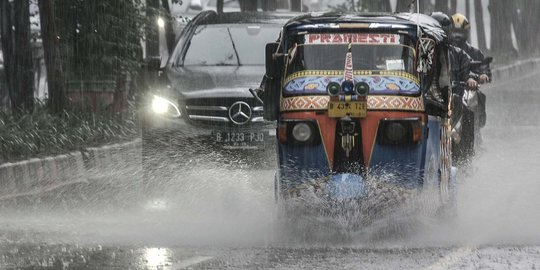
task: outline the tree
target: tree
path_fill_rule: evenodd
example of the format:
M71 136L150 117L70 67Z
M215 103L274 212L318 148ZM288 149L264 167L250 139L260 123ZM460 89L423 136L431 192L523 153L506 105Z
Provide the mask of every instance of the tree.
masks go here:
M420 13L426 14L428 10L428 4L430 4L430 1L428 0L418 0Z
M398 0L397 2L396 11L399 12L409 12L410 10L411 5L412 1L406 0Z
M55 113L61 113L66 107L67 101L65 93L64 75L61 60L59 56L59 42L57 30L55 22L55 0L38 0L41 25L41 30L43 43L45 63L47 71L48 90L49 94L48 101L48 105L50 110Z
M491 21L491 29L497 29L497 31L493 31L491 38L491 50L495 56L502 59L503 61L512 59L510 57L516 57L517 53L513 47L511 33L512 20L513 10L515 10L515 1L499 0L490 0L489 9L492 20Z
M239 0L240 7L242 11L257 11L257 1L251 0Z
M4 53L6 74L6 78L12 109L16 112L22 112L33 110L34 92L34 82L32 56L29 14L29 1L25 0L15 1L11 3L7 0L0 0L0 6L2 46Z
M449 14L450 16L456 13L457 9L457 0L451 0L450 3L450 7Z
M479 49L483 51L487 50L487 46L485 29L484 25L483 16L483 9L481 1L472 1L474 2L474 6L476 25L478 41L478 45Z
M540 43L540 29L537 27L540 23L540 17L537 15L540 14L540 1L534 0L519 0L518 3L518 8L516 11L520 15L516 17L520 19L514 24L514 28L516 31L516 35L521 52L522 51L527 54L535 54L539 52L538 44Z
M176 40L174 31L173 26L173 19L169 5L169 1L167 0L162 0L162 6L166 12L164 29L165 30L165 34L167 45L169 56L173 51L175 46ZM218 3L218 10L220 9L219 5L221 2L221 13L223 10L223 0L219 0Z
M391 6L389 1L387 0L379 1L381 0L368 0L366 1L361 1L357 4L362 6L359 8L364 11L381 12L392 12Z
M448 5L448 1L446 0L435 0L435 11L444 12L442 13L448 14L449 12Z
M159 56L159 38L157 25L156 23L159 16L160 0L146 0L146 6L147 4L146 13L147 17L146 34L146 57L150 57Z

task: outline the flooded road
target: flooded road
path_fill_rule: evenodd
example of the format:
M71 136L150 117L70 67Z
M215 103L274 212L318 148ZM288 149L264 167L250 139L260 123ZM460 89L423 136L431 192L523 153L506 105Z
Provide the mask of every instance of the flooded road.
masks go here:
M536 269L540 267L540 184L538 180L540 155L538 135L540 131L540 93L537 87L540 83L540 71L501 80L482 88L488 97L488 124L483 130L484 144L472 168L460 175L458 201L458 218L454 221L442 224L424 220L410 234L367 241L365 236L353 236L336 241L330 233L297 240L282 234L275 220L275 210L273 200L273 170L247 169L226 169L213 162L184 171L163 195L142 200L144 192L123 184L122 188L87 186L56 191L41 198L22 199L0 208L0 269L196 269L264 269L268 268L289 269L517 269Z

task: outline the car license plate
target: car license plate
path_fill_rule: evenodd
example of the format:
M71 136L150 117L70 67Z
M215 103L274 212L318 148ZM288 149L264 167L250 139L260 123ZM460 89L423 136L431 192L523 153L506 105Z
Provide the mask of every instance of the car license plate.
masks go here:
M216 142L222 144L225 148L254 149L259 148L260 145L263 145L266 139L269 135L268 131L252 132L225 132L219 131L214 133L214 138Z
M329 117L334 118L339 118L347 116L354 118L362 118L366 117L367 111L367 101L330 101L328 107L328 111Z

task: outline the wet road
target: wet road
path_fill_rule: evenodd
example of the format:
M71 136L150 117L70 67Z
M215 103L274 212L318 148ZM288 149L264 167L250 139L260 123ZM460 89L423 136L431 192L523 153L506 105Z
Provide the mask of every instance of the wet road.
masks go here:
M418 215L411 229L406 233L373 238L367 233L335 236L335 228L318 228L315 235L296 237L283 233L284 229L275 222L272 190L273 172L269 170L243 169L238 170L222 168L212 161L187 171L170 184L163 196L152 196L147 200L142 200L141 191L124 184L121 189L86 187L57 191L42 198L19 199L20 205L4 205L0 210L0 269L20 268L25 269L224 269L264 269L268 268L295 269L534 269L540 268L540 183L538 179L540 154L538 136L540 129L540 93L537 87L540 83L540 71L491 84L483 89L488 96L488 124L483 131L484 145L472 168L461 175L459 186L458 219L444 224ZM407 217L415 214L407 211Z

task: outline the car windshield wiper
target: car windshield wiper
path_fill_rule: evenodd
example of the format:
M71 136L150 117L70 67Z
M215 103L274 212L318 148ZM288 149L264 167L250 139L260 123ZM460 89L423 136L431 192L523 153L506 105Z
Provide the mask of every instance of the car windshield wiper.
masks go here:
M227 27L227 30L232 43L233 48L237 59L238 66L241 66L240 58L234 41L229 27Z

